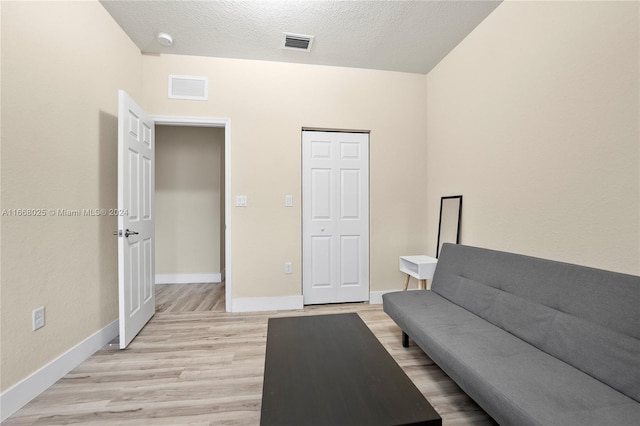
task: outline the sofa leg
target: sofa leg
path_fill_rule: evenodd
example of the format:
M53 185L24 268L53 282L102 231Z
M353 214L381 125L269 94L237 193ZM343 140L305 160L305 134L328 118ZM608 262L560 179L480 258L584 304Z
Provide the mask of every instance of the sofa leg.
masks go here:
M402 346L406 348L409 347L409 337L403 330L402 335Z

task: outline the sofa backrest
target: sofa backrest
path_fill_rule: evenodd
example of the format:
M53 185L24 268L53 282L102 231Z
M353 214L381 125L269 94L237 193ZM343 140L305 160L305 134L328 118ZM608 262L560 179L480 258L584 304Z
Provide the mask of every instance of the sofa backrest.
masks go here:
M442 249L431 286L432 291L557 358L575 367L630 397L640 403L640 277L515 254L461 245L445 244Z

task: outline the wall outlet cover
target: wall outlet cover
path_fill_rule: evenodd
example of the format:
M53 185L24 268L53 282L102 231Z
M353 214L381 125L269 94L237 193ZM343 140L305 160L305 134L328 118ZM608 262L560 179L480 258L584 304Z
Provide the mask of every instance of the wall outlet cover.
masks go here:
M32 311L32 330L35 331L45 326L45 309L43 306Z

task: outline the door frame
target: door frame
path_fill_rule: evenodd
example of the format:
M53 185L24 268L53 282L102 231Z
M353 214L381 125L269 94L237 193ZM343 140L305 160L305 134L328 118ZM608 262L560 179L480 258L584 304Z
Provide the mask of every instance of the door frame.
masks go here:
M188 127L205 127L224 128L225 138L224 148L225 164L225 195L224 199L225 207L225 262L224 266L225 296L225 308L226 312L232 312L232 274L231 243L231 149L231 118L201 117L191 116L157 115L149 115L153 119L155 125Z

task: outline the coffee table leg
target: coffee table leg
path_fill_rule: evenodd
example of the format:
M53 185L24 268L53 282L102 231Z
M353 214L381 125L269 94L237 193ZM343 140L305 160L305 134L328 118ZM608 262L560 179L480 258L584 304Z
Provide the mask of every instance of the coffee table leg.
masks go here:
M425 279L421 279L419 283L419 289L426 290L426 281Z
M404 290L406 291L408 287L410 279L410 275L408 274L407 273L405 278L404 285Z

